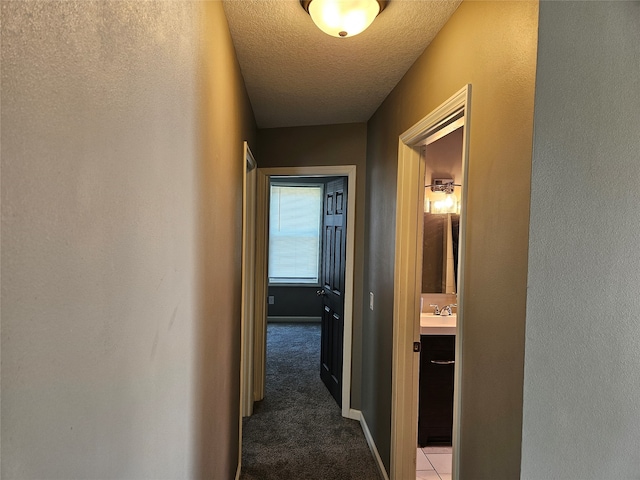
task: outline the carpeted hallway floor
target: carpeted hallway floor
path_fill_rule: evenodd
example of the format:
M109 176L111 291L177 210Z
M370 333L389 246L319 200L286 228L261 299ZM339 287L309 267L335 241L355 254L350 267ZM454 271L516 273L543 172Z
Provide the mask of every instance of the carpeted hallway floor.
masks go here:
M376 464L367 444L359 422L341 417L339 408L321 381L319 373L320 324L276 324L268 324L267 345L267 375L265 400L255 404L254 415L245 419L243 425L242 480L381 480Z

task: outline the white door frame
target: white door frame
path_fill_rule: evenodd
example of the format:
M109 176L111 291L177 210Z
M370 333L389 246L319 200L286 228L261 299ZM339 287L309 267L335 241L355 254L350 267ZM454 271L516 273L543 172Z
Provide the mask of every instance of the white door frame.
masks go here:
M240 395L239 436L239 454L236 478L239 478L241 468L242 448L242 417L251 415L253 411L253 346L255 291L255 232L256 200L256 162L246 140L243 145L243 159L245 166L243 173L242 247L241 313L241 342Z
M460 424L461 350L464 313L464 266L467 183L469 123L470 116L471 85L466 85L442 105L399 136L396 218L393 326L391 461L391 480L415 479L418 412L418 386L419 356L413 352L413 343L420 340L420 312L422 240L425 162L421 150L428 137L447 125L449 121L462 111L464 115L462 182L460 233L458 300L455 363L453 438L453 478L457 480Z
M246 166L243 176L242 250L242 272L241 337L242 361L241 376L241 408L242 416L250 416L253 411L253 348L255 296L255 261L256 247L255 243L256 209L256 182L257 174L256 170L257 164L246 140L244 146L244 158Z
M350 411L353 322L354 262L356 190L356 165L344 165L342 166L320 166L298 167L257 168L257 196L258 200L256 234L257 243L256 258L256 285L254 363L254 400L261 400L264 396L266 352L266 319L268 244L268 218L269 184L270 176L290 176L313 177L344 176L348 178L347 225L345 276L344 331L343 348L342 397L342 416L352 418L354 413Z

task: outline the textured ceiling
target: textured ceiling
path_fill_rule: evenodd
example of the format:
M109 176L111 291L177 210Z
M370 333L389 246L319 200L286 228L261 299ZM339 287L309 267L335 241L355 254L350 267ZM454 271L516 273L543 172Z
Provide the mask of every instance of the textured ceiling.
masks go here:
M319 30L297 0L222 0L242 72L259 128L362 122L367 121L456 9L461 0L392 0L366 31L354 37L342 39L329 36Z

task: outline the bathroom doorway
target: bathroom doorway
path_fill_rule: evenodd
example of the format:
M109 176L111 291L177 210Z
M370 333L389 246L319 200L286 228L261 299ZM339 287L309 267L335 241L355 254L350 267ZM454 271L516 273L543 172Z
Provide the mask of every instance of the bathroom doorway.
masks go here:
M461 195L463 156L464 115L428 137L423 148L425 171L423 182L425 192L421 241L422 249L421 273L420 344L418 412L418 448L416 452L416 480L433 479L449 480L452 475L452 441L454 402L455 344L457 320L458 290L459 225L461 209Z
M424 148L428 139L439 135L444 136L460 127L456 122L462 122L462 168L460 181L452 182L460 185L460 221L457 281L457 315L455 327L455 356L451 478L456 478L459 434L459 414L460 382L462 365L460 351L464 320L464 255L466 212L465 205L467 186L467 170L471 88L469 84L399 137L396 215L396 244L394 286L392 397L391 480L413 478L416 474L418 410L418 384L420 337L420 322L422 291L423 230L424 226L425 180L426 170Z

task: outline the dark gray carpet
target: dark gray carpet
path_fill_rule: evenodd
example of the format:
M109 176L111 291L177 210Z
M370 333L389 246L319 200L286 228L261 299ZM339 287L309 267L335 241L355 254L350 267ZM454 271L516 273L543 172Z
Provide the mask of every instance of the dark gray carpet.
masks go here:
M266 395L263 401L256 403L253 416L246 418L243 424L243 444L241 480L377 480L381 478L358 421L342 418L339 408L321 381L319 376L320 324L269 324L267 336Z

